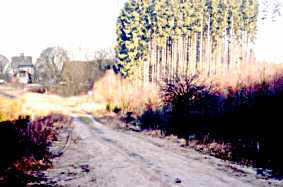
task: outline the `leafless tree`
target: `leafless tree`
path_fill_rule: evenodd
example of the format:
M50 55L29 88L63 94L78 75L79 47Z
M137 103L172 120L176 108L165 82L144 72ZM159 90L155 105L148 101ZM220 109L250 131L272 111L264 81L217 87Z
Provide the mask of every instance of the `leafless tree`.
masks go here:
M64 92L73 95L82 94L80 93L85 93L90 89L91 89L95 81L99 80L104 74L106 70L111 68L114 63L114 52L110 50L101 49L94 52L92 58L91 56L91 60L85 61L72 61L66 62L63 66L62 70L61 77L65 85L65 89Z
M107 69L111 68L111 67L114 63L115 55L114 51L111 49L105 50L107 49L100 49L102 50L98 50L93 53L93 56L91 61L93 61L95 65L99 70L104 71Z
M5 79L7 82L9 78L9 69L10 65L9 67L10 63L9 61L5 56L1 55L0 56L0 79Z
M57 84L43 84L44 88L53 93L66 96L82 94L87 93L89 89L91 89L95 81L99 80L104 74L106 70L111 68L114 63L114 53L109 50L99 50L93 53L93 54L89 59L85 61L79 60L74 60L70 61L67 55L63 58L66 51L60 51L63 53L57 53L53 52L54 49L48 48L42 52L40 56L37 60L36 67L37 71L37 76L40 82L46 82L55 79ZM61 56L61 61L57 63L54 59L55 54Z
M35 66L36 68L37 79L40 81L49 81L53 80L57 81L60 77L62 69L64 62L70 61L66 50L61 47L48 47L48 48L42 51L39 58L38 58Z
M5 74L7 72L8 66L10 62L9 61L5 56L1 55L0 56L0 74Z

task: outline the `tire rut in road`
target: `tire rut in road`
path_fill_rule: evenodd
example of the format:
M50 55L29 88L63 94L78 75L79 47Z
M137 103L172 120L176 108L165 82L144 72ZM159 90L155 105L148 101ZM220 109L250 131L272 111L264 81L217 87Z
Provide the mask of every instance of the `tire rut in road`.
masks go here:
M177 186L186 186L190 185L205 186L208 184L211 186L226 186L237 185L251 186L251 184L240 181L217 170L216 169L201 163L195 160L190 160L180 155L175 154L155 145L145 142L138 138L114 131L111 129L93 120L93 122L87 125L90 131L100 143L106 146L124 156L129 161L133 162L132 164L138 165L142 170L155 176L161 181L167 185L176 185L176 179L180 178L182 182ZM99 128L99 133L95 132Z
M137 175L140 179L142 178L146 179L139 181L135 179L129 179L129 176L126 175L122 176L125 179L117 179L120 181L115 184L115 186L126 186L129 181L137 181L129 185L142 186L160 186L167 187L172 186L166 182L160 177L153 172L150 171L140 164L137 160L142 160L144 163L143 157L140 155L130 151L119 143L111 138L105 136L105 128L99 129L96 127L93 128L92 125L87 125L78 121L76 125L77 129L81 130L85 127L85 131L89 131L92 132L92 138L90 134L86 135L88 133L83 132L84 139L92 139L99 143L103 146L108 148L108 151L112 152L111 155L112 159L108 159L107 162L110 163L112 162L114 166L116 161L117 163L117 159L123 160L124 163L119 163L115 166L108 168L108 175L116 175L112 172L117 169L122 170L122 169L127 170L126 173L133 173L129 170L138 171ZM118 165L122 164L128 163L126 165L131 166L128 168ZM100 123L99 128L103 127ZM94 155L101 154L96 152ZM103 169L103 166L100 166L100 169ZM106 186L110 186L108 183ZM89 144L90 146L93 144Z
M196 154L192 157L187 157L171 150L163 143L159 142L160 146L141 137L115 130L99 123L90 116L88 116L89 123L77 116L73 121L74 130L73 128L72 144L61 157L57 158L54 169L49 174L50 178L59 185L65 185L74 186L78 185L85 186L269 186L252 181L246 181L230 175L203 161L203 157L199 156L199 160L195 158Z

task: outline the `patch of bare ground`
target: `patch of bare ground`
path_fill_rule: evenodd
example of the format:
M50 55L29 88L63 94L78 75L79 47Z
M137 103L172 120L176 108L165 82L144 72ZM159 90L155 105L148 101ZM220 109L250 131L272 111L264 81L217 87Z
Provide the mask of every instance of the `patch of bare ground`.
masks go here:
M91 155L88 154L85 144L77 133L77 132L73 130L73 126L66 126L61 130L69 133L71 129L70 137L63 136L58 138L57 141L54 141L50 148L54 153L54 158L52 162L53 167L47 170L43 171L35 172L34 176L41 179L40 182L29 183L27 186L49 186L47 187L56 186L88 186L95 187L97 186L96 182L95 169L91 162ZM68 141L66 144L66 140Z

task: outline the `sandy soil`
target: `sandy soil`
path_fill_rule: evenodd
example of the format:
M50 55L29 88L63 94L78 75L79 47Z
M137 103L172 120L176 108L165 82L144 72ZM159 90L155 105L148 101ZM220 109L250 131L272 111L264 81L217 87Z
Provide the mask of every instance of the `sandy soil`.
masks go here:
M266 181L257 179L255 170L251 168L236 166L238 165L228 164L221 160L205 155L199 153L191 149L180 147L180 144L169 140L151 137L143 134L121 129L115 129L101 124L92 118L86 117L77 117L73 122L74 127L72 137L72 143L62 156L54 160L54 168L48 170L44 173L47 179L44 184L60 186L246 186L283 186L282 182L273 180Z

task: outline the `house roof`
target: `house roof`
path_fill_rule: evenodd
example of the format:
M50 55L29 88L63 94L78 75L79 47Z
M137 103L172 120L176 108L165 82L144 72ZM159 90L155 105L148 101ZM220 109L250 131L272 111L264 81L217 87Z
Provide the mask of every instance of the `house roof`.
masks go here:
M26 56L20 55L22 56L16 56L12 57L12 61L11 64L12 68L18 68L20 66L33 66L32 61L32 57L30 56Z

